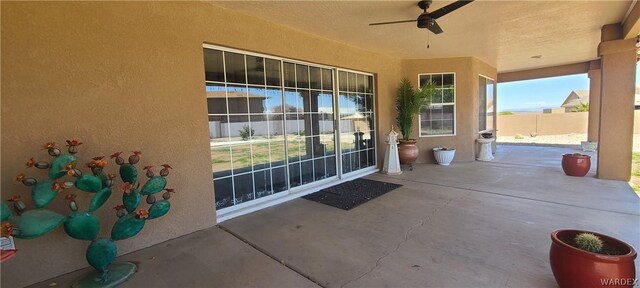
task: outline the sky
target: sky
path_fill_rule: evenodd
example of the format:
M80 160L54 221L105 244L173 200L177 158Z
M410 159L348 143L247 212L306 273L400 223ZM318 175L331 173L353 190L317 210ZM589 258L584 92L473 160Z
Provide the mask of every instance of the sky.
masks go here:
M586 74L572 75L531 80L500 83L497 86L498 99L497 104L497 112L508 111L540 111L544 108L556 108L560 106L572 90L589 90L589 80ZM636 73L636 86L640 83L640 73Z
M560 107L563 102L572 90L589 90L589 80L586 73L581 74L548 78L500 83L497 86L498 99L497 104L497 108L498 112L507 111L540 111L544 108L553 108Z

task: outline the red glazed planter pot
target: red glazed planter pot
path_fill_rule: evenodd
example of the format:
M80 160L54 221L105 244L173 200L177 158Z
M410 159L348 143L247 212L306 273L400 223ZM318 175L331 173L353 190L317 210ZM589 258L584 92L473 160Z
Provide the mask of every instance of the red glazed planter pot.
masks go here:
M551 235L552 243L550 249L550 264L555 278L560 288L569 287L633 287L635 279L635 269L634 260L637 255L635 250L629 244L611 237L590 231L572 230L556 230ZM567 236L573 238L578 234L584 232L591 233L600 237L606 245L614 246L625 255L605 255L581 250L563 242L560 238Z
M591 164L591 156L587 155L579 155L575 156L571 154L564 154L562 160L562 167L566 175L571 176L583 177L589 172Z

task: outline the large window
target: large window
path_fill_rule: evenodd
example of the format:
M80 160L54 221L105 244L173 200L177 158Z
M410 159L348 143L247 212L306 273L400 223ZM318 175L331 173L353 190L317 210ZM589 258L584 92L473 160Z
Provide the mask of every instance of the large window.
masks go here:
M419 74L419 84L421 86L428 82L433 82L435 85L435 94L430 105L422 107L419 115L420 133L420 137L435 136L446 136L455 135L455 73L436 73L432 74Z
M373 75L343 71L335 68L224 49L217 49L205 44L204 53L206 91L208 107L211 161L216 199L216 209L228 208L265 197L275 197L303 189L296 188L313 182L338 178L343 174L375 166L373 90ZM339 92L341 100L336 99Z
M495 82L491 79L483 76L479 76L479 131L485 131L489 132L494 130L495 105L494 96Z

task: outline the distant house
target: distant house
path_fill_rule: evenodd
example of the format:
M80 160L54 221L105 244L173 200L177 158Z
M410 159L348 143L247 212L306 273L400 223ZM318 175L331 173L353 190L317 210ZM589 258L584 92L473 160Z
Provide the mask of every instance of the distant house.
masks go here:
M582 103L589 104L589 90L573 90L568 96L565 100L561 106L561 108L564 108L564 112L572 112L575 108L579 107ZM635 97L635 101L634 105L636 110L640 110L640 87L636 87ZM556 108L554 109L545 109L544 113L558 113L558 109Z
M264 113L265 111L264 105L267 98L266 96L243 92L233 91L206 91L209 114L243 114L245 115L230 115L229 118L218 116L210 116L210 121L220 121L223 123L232 122L247 122L249 117L245 114L251 113Z
M589 103L589 90L573 90L568 96L565 100L561 106L564 110L566 112L572 112L575 108L579 107L582 103L586 103L585 104Z

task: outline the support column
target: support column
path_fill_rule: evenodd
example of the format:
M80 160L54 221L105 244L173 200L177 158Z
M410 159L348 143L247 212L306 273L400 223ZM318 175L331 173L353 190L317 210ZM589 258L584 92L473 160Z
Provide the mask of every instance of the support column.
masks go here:
M601 60L601 88L599 144L597 171L597 177L602 179L621 180L626 181L630 180L633 133L636 62L636 55L635 38L625 40L614 40L601 42L598 49Z
M600 120L601 77L600 61L592 61L588 72L588 76L590 81L589 97L588 132L588 141L598 141Z

